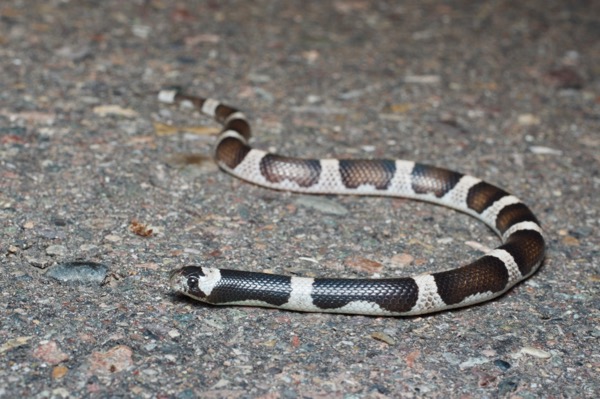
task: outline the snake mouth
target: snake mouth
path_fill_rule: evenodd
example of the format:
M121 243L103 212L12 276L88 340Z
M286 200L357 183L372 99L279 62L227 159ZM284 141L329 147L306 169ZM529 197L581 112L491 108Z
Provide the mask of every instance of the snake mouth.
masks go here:
M183 293L185 290L185 277L181 274L182 269L174 269L176 270L172 270L169 274L169 284L172 290L177 293Z

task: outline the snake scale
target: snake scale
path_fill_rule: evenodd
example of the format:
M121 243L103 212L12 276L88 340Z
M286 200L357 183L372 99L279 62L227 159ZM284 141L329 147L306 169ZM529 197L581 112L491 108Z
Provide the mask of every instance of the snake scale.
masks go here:
M472 176L412 161L380 159L302 159L283 156L252 148L248 143L252 131L243 113L216 100L187 95L174 90L164 90L159 93L159 102L191 106L223 125L215 147L215 159L220 168L238 178L267 188L313 194L334 194L402 197L430 202L452 208L473 216L487 225L502 238L502 245L468 264L445 271L421 274L411 277L372 279L311 278L215 268L204 266L186 266L170 272L170 285L174 291L213 305L237 305L260 306L299 311L391 316L419 315L476 304L499 296L521 281L534 274L544 260L545 244L541 226L531 210L516 197L497 187Z

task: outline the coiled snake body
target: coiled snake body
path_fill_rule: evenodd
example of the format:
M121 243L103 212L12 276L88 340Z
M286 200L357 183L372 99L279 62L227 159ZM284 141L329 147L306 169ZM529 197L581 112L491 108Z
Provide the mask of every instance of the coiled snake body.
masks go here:
M391 316L417 315L470 305L495 298L534 273L544 260L545 244L540 225L530 209L516 197L499 188L472 176L410 161L394 160L297 159L264 152L249 146L250 127L242 112L214 100L190 96L165 89L158 94L161 102L191 105L223 125L215 148L215 160L221 168L236 177L267 188L314 194L342 194L395 196L431 202L462 211L484 222L502 238L502 245L471 263L445 271L401 278L368 279L310 278L212 268L203 266L187 266L171 272L170 283L173 290L201 301L217 305L245 305L271 307L297 311L322 312Z

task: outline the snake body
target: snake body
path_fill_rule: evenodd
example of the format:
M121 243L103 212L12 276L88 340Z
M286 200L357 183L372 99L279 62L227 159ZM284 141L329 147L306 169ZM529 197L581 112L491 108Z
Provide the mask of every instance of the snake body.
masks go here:
M534 273L544 260L545 244L541 226L531 210L516 197L497 187L474 177L449 170L405 160L370 159L303 159L287 157L252 148L248 143L251 135L250 125L240 111L215 100L190 96L176 91L164 90L159 93L159 101L191 106L223 125L215 149L215 159L220 168L236 177L267 188L314 194L376 195L410 198L438 204L464 212L482 221L501 237L502 245L468 264L445 271L400 278L369 279L309 278L224 269L202 266L185 266L170 273L170 284L174 291L213 305L242 305L270 307L298 311L394 316L417 315L470 305L497 297Z

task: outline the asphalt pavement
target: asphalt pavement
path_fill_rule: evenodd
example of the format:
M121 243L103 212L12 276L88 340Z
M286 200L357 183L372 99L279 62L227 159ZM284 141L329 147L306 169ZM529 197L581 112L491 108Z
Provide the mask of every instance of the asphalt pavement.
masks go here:
M600 391L600 238L600 1L285 1L52 0L46 1L2 0L0 12L0 397L5 398L449 398L598 398ZM189 93L216 98L242 109L252 122L255 147L293 156L387 158L416 160L472 174L505 188L530 206L545 228L548 245L547 259L538 273L500 298L478 306L419 317L392 318L300 313L249 307L210 307L174 295L168 285L168 272L183 265L196 264L308 276L391 277L452 268L473 259L500 242L491 231L472 218L444 208L402 199L324 196L314 197L271 191L238 180L218 170L211 158L217 124L191 111L158 103L158 89L181 86Z

